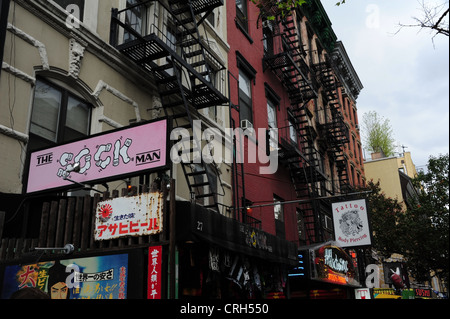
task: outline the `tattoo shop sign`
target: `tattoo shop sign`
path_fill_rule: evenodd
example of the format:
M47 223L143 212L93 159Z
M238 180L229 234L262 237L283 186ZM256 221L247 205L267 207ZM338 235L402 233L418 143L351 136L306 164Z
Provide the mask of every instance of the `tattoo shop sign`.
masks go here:
M109 200L101 201L97 204L94 236L95 240L106 240L130 236L154 235L162 232L163 192L155 192L153 193L146 193L135 196L114 198Z
M129 176L137 175L141 172L162 169L167 165L167 157L168 125L167 120L160 120L127 128L94 135L82 140L60 145L31 153L27 189L28 193L73 187L76 184L103 182Z
M366 201L362 199L360 200L356 200L332 203L332 207L334 226L335 239L341 247L371 246L371 233L369 225Z

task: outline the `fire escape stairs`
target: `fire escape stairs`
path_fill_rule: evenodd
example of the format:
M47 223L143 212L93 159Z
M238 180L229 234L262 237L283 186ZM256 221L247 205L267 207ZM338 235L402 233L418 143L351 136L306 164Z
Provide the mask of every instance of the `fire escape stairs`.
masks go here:
M172 43L156 26L152 26L152 32L145 36L139 36L129 30L137 39L115 47L154 77L161 100L162 108L166 115L173 119L173 128L181 127L189 131L190 136L183 136L177 141L186 146L179 150L178 155L185 159L189 159L180 162L191 196L191 200L219 213L219 206L217 202L217 181L221 177L214 163L206 163L203 158L201 141L194 128L194 120L199 119L198 110L204 108L223 104L228 102L227 98L218 90L214 86L212 82L212 73L207 61L213 59L201 38L198 26L213 9L223 4L223 0L169 0L167 5L160 1L159 2L170 14L178 33L176 43ZM197 16L204 13L203 17Z
M338 96L338 88L339 84L334 75L332 63L329 57L327 55L323 61L314 65L314 68L318 80L322 85L325 96L330 109L331 118L330 122L321 125L321 128L324 133L329 148L329 152L334 158L336 165L341 193L346 192L351 190L349 178L348 165L347 157L344 152L344 146L350 142L348 127L345 125L343 117L340 111L341 105Z
M280 36L285 51L264 58L264 67L274 72L286 89L290 100L290 110L295 120L293 124L297 133L300 148L289 145L282 145L283 160L287 163L297 198L309 200L301 205L305 230L308 237L308 242L313 243L319 240L319 230L317 226L317 202L313 199L318 197L318 182L328 179L321 170L320 155L314 145L314 141L317 137L317 133L311 122L312 115L307 106L310 101L318 96L315 75L304 60L305 54L298 37L294 21L291 15L279 21L282 26L276 36Z

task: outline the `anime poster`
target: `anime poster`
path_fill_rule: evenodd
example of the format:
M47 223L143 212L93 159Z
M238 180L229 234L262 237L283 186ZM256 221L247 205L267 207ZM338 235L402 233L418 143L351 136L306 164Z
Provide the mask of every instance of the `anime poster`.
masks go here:
M112 255L55 261L41 262L35 264L6 266L4 273L2 292L1 299L9 299L14 292L25 287L35 287L47 293L51 299L127 299L128 263L128 254L121 254L119 255Z

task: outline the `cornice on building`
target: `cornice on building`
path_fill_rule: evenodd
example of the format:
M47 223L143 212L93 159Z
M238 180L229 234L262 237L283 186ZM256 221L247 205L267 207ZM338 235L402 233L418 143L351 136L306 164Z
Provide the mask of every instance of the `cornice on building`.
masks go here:
M342 42L337 40L332 54L332 59L334 64L337 68L337 74L341 81L344 85L348 94L349 94L355 102L359 95L359 94L363 88L363 86L353 66Z

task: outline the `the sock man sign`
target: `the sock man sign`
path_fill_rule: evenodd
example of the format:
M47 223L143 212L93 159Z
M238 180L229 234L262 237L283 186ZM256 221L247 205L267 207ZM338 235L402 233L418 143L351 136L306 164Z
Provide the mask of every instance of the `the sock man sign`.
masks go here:
M136 175L140 172L165 168L167 164L167 149L168 135L167 120L161 120L114 131L89 137L82 140L49 148L31 153L28 179L27 193L70 187L76 184L93 183L97 182L102 183L119 177Z

